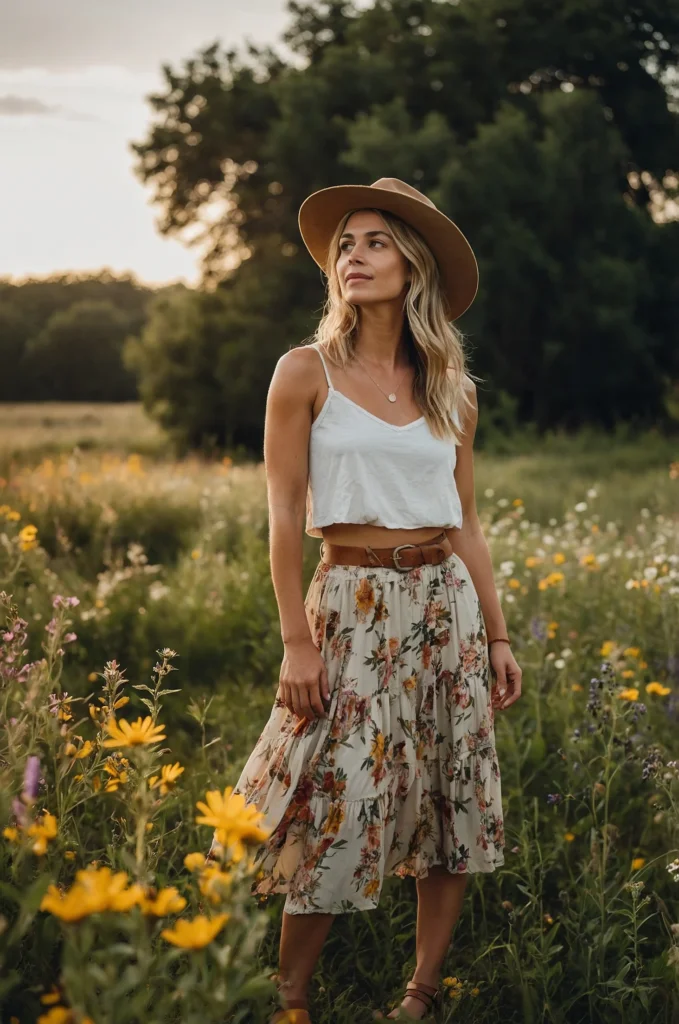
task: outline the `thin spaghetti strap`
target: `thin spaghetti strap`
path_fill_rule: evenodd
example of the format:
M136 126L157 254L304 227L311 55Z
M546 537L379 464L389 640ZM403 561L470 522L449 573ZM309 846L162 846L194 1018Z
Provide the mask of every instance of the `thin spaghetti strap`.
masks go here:
M321 350L316 343L312 343L310 347L314 348L320 356L323 366L329 390L334 390L330 376L328 370L325 358Z

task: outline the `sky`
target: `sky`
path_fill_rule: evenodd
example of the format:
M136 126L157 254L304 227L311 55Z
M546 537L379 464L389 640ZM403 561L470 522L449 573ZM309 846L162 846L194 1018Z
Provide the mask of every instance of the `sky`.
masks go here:
M150 203L151 193L132 173L134 158L128 143L144 139L151 121L151 109L144 97L162 87L161 64L175 65L216 40L224 46L239 46L248 40L282 49L279 36L289 20L284 0L192 0L190 5L143 0L0 0L0 276L14 279L66 270L94 271L107 266L115 273L132 272L144 283L157 284L179 280L195 285L198 278L198 252L162 236L156 228L157 211Z

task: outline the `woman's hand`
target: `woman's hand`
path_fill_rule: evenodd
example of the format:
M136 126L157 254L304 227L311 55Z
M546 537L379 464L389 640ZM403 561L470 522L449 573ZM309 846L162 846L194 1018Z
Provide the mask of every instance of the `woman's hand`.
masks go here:
M300 641L292 641L285 644L285 651L280 671L278 697L290 711L300 717L312 720L318 717L328 717L323 702L329 704L330 699L326 665L321 654L311 638Z
M493 643L489 649L489 655L491 671L493 677L491 702L494 709L503 711L521 697L521 685L522 671L518 665L508 644L504 643Z

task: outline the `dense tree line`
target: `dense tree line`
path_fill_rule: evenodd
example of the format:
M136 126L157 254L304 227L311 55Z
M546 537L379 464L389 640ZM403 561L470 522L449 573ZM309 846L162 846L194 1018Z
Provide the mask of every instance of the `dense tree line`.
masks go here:
M134 401L138 396L136 375L124 362L125 341L130 336L139 335L147 318L148 306L156 292L127 275L117 277L106 271L93 275L61 274L18 282L0 278L0 358L3 371L0 377L0 401Z
M679 102L671 87L679 56L679 0L639 0L633 7L622 0L567 0L557 5L544 0L380 0L361 10L343 0L289 3L291 19L285 38L294 55L288 62L266 47L224 52L216 43L175 69L164 66L164 91L150 98L155 116L145 139L134 144L139 178L153 187L166 233L197 238L204 249L205 289L171 296L157 305L132 353L144 401L169 429L187 443L239 443L259 449L268 380L278 356L310 332L323 300L323 279L300 242L295 215L304 197L317 188L395 175L419 187L462 226L477 252L482 277L479 298L460 324L468 336L473 371L485 378L483 400L487 416L506 426L532 420L540 430L590 423L608 428L622 419L643 425L665 422L668 397L679 376L679 222L672 217L679 170Z

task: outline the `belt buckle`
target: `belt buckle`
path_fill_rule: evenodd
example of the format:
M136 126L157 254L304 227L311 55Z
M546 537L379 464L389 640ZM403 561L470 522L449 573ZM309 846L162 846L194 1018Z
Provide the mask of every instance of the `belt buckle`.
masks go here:
M395 547L392 552L392 557L396 568L401 572L408 572L412 567L402 567L399 561L400 555L398 554L400 550L408 547L413 548L418 547L418 545L410 543L411 544L405 543L407 544L402 544Z

